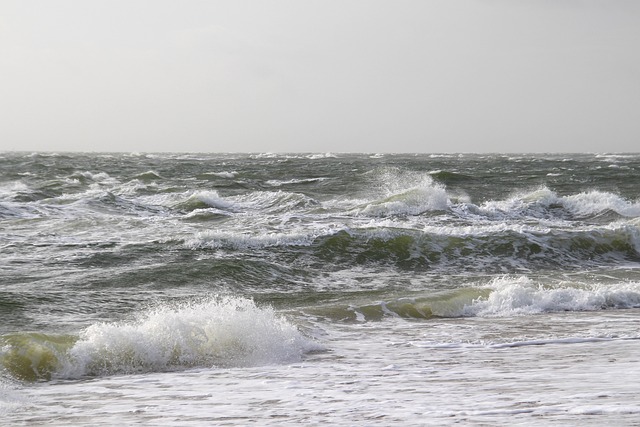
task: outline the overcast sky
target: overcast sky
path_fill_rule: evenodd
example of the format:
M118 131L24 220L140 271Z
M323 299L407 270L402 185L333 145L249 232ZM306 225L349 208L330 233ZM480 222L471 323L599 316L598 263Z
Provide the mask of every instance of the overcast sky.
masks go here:
M640 151L640 0L386 0L218 0L188 1L150 0L0 0L0 150L92 151L321 152L579 152Z

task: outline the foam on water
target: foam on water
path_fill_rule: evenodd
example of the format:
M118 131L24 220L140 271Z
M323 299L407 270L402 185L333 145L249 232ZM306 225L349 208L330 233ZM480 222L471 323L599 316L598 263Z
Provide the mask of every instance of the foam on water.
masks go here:
M251 234L231 233L223 231L212 230L197 233L191 238L185 240L184 246L189 249L214 249L229 248L238 250L257 249L272 247L295 246L307 246L311 245L317 236L306 233L298 233L294 231L288 233L270 232L266 232L258 234Z
M8 414L28 404L28 401L18 388L13 380L9 378L3 378L0 372L0 417L3 415Z

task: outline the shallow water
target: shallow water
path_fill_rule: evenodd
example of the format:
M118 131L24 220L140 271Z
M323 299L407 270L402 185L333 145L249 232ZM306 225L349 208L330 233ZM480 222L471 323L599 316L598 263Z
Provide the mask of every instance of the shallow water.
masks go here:
M78 381L58 381L20 389L19 400L26 406L11 413L8 420L22 420L31 424L96 424L111 425L119 422L148 424L195 425L206 423L225 425L294 425L302 423L334 425L437 425L459 423L469 425L521 424L556 425L634 425L640 415L637 381L632 377L639 363L640 339L604 338L611 330L628 330L635 333L639 310L633 309L600 314L580 313L541 314L526 320L522 318L470 318L423 321L392 320L381 322L333 326L324 332L324 343L331 351L309 355L301 362L256 367L188 370L180 372L101 377Z

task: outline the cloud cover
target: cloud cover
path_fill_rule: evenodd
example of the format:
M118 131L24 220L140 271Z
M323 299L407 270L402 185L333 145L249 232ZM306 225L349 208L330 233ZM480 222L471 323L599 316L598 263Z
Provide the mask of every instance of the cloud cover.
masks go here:
M640 127L640 2L621 0L510 1L506 0L414 1L345 0L340 2L279 0L158 1L5 0L0 6L0 150L95 151L294 151L405 152L639 151Z

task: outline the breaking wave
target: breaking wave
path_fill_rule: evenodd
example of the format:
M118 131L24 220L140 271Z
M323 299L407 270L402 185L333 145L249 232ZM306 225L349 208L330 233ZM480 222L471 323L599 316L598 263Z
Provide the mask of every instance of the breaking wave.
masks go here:
M140 313L133 321L93 324L76 336L71 335L57 336L38 333L18 333L1 336L0 364L13 378L24 380L70 379L91 376L169 371L198 367L240 367L299 361L307 352L321 350L321 346L303 335L296 326L267 307L258 307L250 299L216 296L202 301L160 306Z

